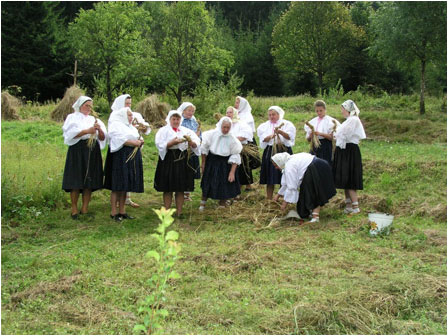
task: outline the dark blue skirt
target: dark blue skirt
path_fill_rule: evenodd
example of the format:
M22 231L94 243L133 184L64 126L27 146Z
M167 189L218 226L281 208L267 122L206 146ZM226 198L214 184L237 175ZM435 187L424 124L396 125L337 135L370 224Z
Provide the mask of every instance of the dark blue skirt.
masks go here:
M336 147L333 164L334 183L336 188L340 189L363 190L363 173L361 153L357 144L347 143L345 149L343 149Z
M319 139L321 144L319 148L315 149L314 147L310 152L310 154L314 155L317 157L326 160L331 166L332 160L332 141L331 141L327 139Z
M334 186L331 168L327 161L319 158L315 157L312 162L308 167L304 175L299 192L299 200L297 204L297 211L301 218L305 218L309 217L313 209L324 205L336 194L336 190Z
M103 188L103 177L102 158L100 148L97 141L91 151L87 145L87 140L80 140L77 144L68 147L63 177L62 189L68 192L75 190L89 189L93 191Z
M131 192L142 193L144 192L143 169L141 149L138 150L134 158L125 163L133 151L135 147L123 146L121 149L113 153L108 152L106 159L105 172L105 188L106 188L112 191L123 192Z
M194 171L190 165L187 156L187 151L181 151L178 149L169 149L163 161L158 155L158 161L155 173L154 184L155 189L160 192L189 192L194 191Z
M276 169L273 165L271 160L272 154L272 146L267 146L263 152L261 168L260 175L260 184L265 184L270 185L281 184L281 179L282 175L281 171ZM287 152L292 155L293 153L291 147L286 147L286 153ZM277 151L277 153L285 152L285 151Z
M210 152L207 156L201 183L202 193L203 197L220 200L224 200L233 198L240 194L240 187L238 173L235 171L235 181L231 183L228 180L228 176L230 172L232 165L228 163L229 156L226 157L215 155Z
M189 167L193 169L194 169L194 179L200 179L201 177L200 168L199 157L192 153L190 157L189 163Z

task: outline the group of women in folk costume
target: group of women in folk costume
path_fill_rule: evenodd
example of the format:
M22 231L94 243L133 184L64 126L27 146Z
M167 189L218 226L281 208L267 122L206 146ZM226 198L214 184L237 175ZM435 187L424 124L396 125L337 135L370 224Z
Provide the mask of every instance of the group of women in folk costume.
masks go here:
M352 100L347 100L341 106L342 115L346 120L341 124L326 115L326 107L324 101L317 101L314 106L318 116L309 123L311 127L305 125L306 137L310 142L313 135L322 137L318 148L313 147L309 153L302 153L291 155L284 153L276 154L272 158L275 168L283 171L281 187L274 199L278 200L283 197L282 209L286 209L287 203L296 203L298 215L302 218L311 217L310 222L319 222L320 207L327 203L336 193L335 188L344 189L346 200L346 207L344 212L348 214L355 214L360 212L357 194L357 190L363 190L362 159L358 144L360 140L366 138L365 132L359 117L359 109ZM337 140L333 160L332 145L324 140Z
M268 110L268 120L260 125L256 130L263 153L261 162L260 183L266 185L266 198L272 200L275 184L281 184L280 190L273 200L284 198L281 208L286 209L287 203L297 203L297 211L302 218L312 215L311 221L319 221L319 210L335 193L335 187L344 189L346 197L346 213L359 213L359 208L356 190L362 190L362 163L358 143L366 137L359 116L359 110L353 101L345 101L340 108L346 120L341 124L326 114L326 107L324 101L317 101L314 106L318 116L305 125L306 139L315 143L315 137L320 144L307 153L292 154L296 133L296 129L292 123L284 118L285 113L280 106L271 106ZM183 203L194 189L194 179L202 177L201 183L202 195L200 210L204 210L208 198L219 200L219 206L224 208L227 200L236 198L241 192L241 185L249 187L253 182L251 167L246 156L241 154L244 146L257 144L253 136L255 125L250 106L246 99L237 96L234 107L227 108L225 117L221 118L214 129L204 132L201 139L200 125L194 116L195 106L188 102L182 103L177 110L170 111L166 119L166 125L157 132L155 142L159 154L154 181L155 190L163 193L163 201L166 208L170 208L174 193L177 215L181 218ZM71 192L73 219L79 218L77 206L79 193L83 193L82 214L87 213L91 192L104 187L111 190L111 216L114 220L133 219L125 212L126 194L130 192L143 193L143 169L141 151L144 141L141 135L150 133L151 129L141 116L131 110L131 97L123 94L114 101L108 124L109 133L101 121L90 115L92 98L81 96L73 106L75 112L69 115L63 126L65 144L69 145L62 189ZM104 183L100 147L104 149L107 139L110 143L106 160ZM336 143L336 149L333 154L333 139Z

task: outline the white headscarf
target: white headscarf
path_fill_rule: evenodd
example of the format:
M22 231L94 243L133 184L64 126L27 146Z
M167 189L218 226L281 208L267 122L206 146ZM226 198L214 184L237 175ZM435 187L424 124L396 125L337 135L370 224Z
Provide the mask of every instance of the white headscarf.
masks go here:
M80 108L84 103L88 101L92 101L92 98L91 98L87 96L80 96L72 106L75 112L80 112Z
M269 110L273 110L276 111L279 115L279 121L284 119L285 112L281 107L277 106L272 106L268 108L268 112Z
M240 119L248 123L251 128L254 133L255 131L255 122L251 112L252 109L248 101L244 98L240 96L236 96L239 100L240 101L238 110Z
M170 126L170 120L173 115L177 115L181 118L181 122L180 125L182 122L182 113L177 110L170 110L165 120L168 126L169 124Z
M115 152L122 148L125 142L129 140L138 140L140 136L137 129L129 122L127 114L130 109L128 108L121 108L123 109L116 110L111 113L108 123L110 142L110 146L111 152Z
M182 116L184 110L190 106L192 106L194 109L195 107L192 103L188 102L184 102L178 107L177 111L181 113Z
M350 100L346 100L345 102L341 104L342 106L346 110L350 113L350 116L359 116L360 112L360 111L354 102L355 101Z
M291 156L289 153L285 152L281 153L279 153L274 155L271 159L277 166L283 170L284 169L287 162L290 158Z
M214 154L222 156L227 156L241 153L242 147L241 143L230 131L226 134L222 134L222 126L224 122L228 122L232 126L232 120L228 117L222 117L217 124L212 139L211 137L210 151Z
M127 99L132 97L128 94L124 94L122 95L121 95L115 99L111 107L112 111L115 111L121 109L125 107L125 103L126 99Z

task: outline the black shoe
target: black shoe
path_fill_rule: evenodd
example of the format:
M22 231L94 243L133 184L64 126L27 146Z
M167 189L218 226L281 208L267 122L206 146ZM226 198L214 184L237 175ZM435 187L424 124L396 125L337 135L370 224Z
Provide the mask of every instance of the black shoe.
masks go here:
M113 220L117 222L122 222L123 219L121 215L119 214L115 215L111 215L111 218L115 219Z
M124 214L120 214L118 215L122 217L122 219L129 219L131 220L136 218L132 216L131 216L126 213Z
M79 214L71 214L71 218L74 220L79 220Z

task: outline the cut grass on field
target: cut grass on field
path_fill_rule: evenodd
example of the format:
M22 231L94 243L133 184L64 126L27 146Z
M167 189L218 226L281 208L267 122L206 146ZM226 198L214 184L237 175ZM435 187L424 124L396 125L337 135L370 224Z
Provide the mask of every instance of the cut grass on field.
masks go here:
M343 195L340 191L321 212L321 222L302 226L292 221L283 222L277 227L267 228L271 218L280 215L277 205L264 201L264 188L256 185L256 191L242 194L242 200L223 211L216 210L217 202L209 201L205 212L199 213L200 186L197 180L193 200L184 205L185 220L174 222L172 229L180 232L181 258L174 267L182 278L170 282L165 307L170 313L163 327L165 334L446 334L446 245L446 144L435 139L427 143L395 141L395 134L387 134L387 140L368 140L360 143L364 166L364 191L360 192L361 215L350 217L343 215ZM152 208L161 208L163 198L152 186L157 155L154 144L154 132L148 137L143 150L145 193L131 196L141 205L141 209L127 209L138 219L116 223L109 218L109 191L94 192L90 209L96 218L74 221L69 218L68 195L60 190L66 147L62 144L61 125L56 123L3 122L2 131L2 334L130 334L134 325L141 322L137 312L140 301L149 294L146 282L155 268L154 261L143 256L157 245L151 235L159 223ZM368 211L384 211L396 215L390 236L369 238ZM294 152L307 151L308 147L297 120L310 120L311 112L292 114L290 119L296 122L298 133ZM55 202L51 207L46 200L50 194ZM446 128L441 122L437 127Z

